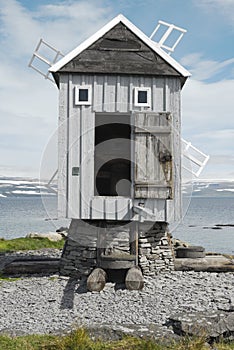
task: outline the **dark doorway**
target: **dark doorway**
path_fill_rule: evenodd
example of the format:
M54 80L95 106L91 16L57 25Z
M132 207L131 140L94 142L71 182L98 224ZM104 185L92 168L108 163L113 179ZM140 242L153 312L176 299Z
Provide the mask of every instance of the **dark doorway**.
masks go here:
M100 196L124 196L131 197L131 147L130 145L131 135L130 116L126 115L112 114L114 115L101 115L97 114L95 121L95 165L94 169L95 173L95 195Z

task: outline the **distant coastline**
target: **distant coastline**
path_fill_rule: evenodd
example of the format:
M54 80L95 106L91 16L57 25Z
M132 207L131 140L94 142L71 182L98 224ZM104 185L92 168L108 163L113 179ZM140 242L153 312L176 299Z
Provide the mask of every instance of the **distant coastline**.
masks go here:
M57 184L54 182L48 186L48 180L39 180L35 178L12 177L0 176L0 198L16 197L27 196L56 196ZM192 196L207 197L213 197L234 196L234 180L230 179L221 180L211 179L199 179L192 182L183 183L182 188L182 194L186 197Z

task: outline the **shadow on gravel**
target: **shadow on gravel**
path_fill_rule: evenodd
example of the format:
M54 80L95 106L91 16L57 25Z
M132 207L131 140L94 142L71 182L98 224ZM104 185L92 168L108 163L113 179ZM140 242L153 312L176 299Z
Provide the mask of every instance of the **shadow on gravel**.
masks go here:
M60 309L73 309L74 303L74 296L77 283L77 279L71 277L68 281L66 286L64 289L64 293L61 302Z

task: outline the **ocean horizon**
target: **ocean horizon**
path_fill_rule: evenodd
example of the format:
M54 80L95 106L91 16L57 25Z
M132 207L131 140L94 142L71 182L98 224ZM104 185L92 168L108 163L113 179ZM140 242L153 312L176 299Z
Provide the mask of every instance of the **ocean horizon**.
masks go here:
M213 252L230 254L234 255L234 181L222 180L224 181L209 181L200 180L190 184L183 185L183 216L181 222L169 227L172 236L194 245L201 245L205 247L206 251ZM71 221L67 219L57 219L57 205L56 186L50 188L34 179L30 180L26 179L0 177L0 238L9 239L20 237L24 237L28 234L34 232L46 233L55 231L62 226L68 227Z

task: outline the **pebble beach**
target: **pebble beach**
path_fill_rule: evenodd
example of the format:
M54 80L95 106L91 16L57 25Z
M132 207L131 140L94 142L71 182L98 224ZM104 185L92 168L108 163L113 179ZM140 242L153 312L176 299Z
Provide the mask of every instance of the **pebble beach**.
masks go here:
M86 291L86 282L57 275L45 276L36 275L21 277L13 281L0 280L0 332L14 335L59 333L68 331L73 327L99 327L104 324L122 328L126 325L144 327L157 326L161 335L165 336L173 332L166 324L171 315L183 312L211 312L219 310L228 311L234 311L234 273L222 273L194 272L173 271L169 273L160 274L155 278L146 277L143 291L127 291L122 284L107 283L103 291L99 293ZM59 257L61 253L59 250L46 250L46 253L36 252L36 254L47 254L54 257ZM26 253L35 255L35 251ZM13 258L9 254L8 259Z

